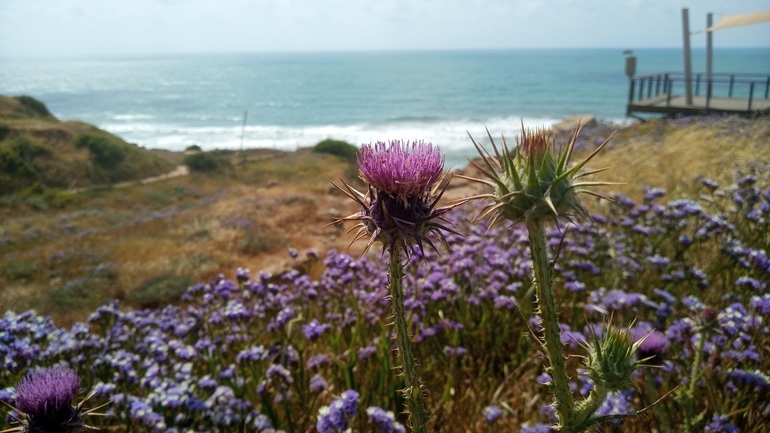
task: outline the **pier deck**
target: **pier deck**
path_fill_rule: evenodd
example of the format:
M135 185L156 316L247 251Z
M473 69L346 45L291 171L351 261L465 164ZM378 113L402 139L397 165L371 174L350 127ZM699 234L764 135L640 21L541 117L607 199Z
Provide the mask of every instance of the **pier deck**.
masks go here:
M714 74L709 82L702 73L693 75L691 85L693 90L692 103L687 105L685 93L686 80L682 73L662 73L631 78L626 115L632 116L636 113L655 113L672 115L685 114L730 113L745 115L770 114L770 76L729 74Z

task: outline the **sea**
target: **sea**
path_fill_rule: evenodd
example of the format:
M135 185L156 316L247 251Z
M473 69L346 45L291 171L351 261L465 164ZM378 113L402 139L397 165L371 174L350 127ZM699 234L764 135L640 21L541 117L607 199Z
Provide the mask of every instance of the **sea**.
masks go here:
M428 141L438 145L446 155L448 167L462 167L475 152L468 136L485 137L485 127L495 136L513 137L524 126L549 126L572 114L590 114L601 120L623 124L631 122L625 115L628 86L623 49L541 49L533 50L280 53L223 54L63 59L0 59L0 95L30 95L44 102L55 116L63 120L74 119L90 123L140 146L179 151L196 144L205 150L255 148L291 150L311 146L327 137L357 144L395 139ZM770 74L770 47L766 48L715 48L714 72ZM637 75L684 70L682 49L636 49ZM705 50L693 49L693 71L705 71Z

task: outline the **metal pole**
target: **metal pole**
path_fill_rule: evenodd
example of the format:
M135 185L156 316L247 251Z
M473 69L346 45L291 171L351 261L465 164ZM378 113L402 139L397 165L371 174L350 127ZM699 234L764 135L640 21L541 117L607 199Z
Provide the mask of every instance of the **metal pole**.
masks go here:
M245 134L245 128L247 119L247 115L248 111L246 110L244 113L242 128L241 142L240 151L243 152L243 145Z
M712 31L707 30L706 33L707 40L706 41L707 50L706 51L706 71L707 99L709 99L711 95L712 82L713 76L713 56ZM707 29L712 26L713 20L713 13L707 13Z
M689 23L689 13L688 8L683 8L682 11L683 29L684 51L684 63L685 85L685 101L688 106L692 105L692 90L691 83L692 79L691 62L690 36Z
M750 84L750 88L748 102L748 111L750 112L752 107L752 103L754 87L754 83L753 80Z

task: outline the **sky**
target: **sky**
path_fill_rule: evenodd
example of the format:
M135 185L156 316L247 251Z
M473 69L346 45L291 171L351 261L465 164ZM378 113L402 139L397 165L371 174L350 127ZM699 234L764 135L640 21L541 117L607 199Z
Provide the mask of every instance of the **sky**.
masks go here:
M681 47L683 42L681 8L689 7L691 32L704 30L707 12L734 14L770 10L770 0L548 0L0 0L0 57L50 57L63 58L201 53L403 50L561 48L614 48ZM714 47L770 47L770 22L714 32ZM705 35L693 34L692 47L705 47Z

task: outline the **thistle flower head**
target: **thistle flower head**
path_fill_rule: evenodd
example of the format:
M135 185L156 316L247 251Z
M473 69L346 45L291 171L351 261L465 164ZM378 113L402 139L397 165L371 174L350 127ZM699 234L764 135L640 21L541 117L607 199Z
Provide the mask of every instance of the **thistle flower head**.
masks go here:
M43 433L63 432L64 433L78 431L83 425L80 406L73 407L72 402L80 390L80 383L75 371L65 367L54 367L35 372L22 379L15 389L15 408L22 415L19 419L20 425L16 431Z
M579 181L580 177L600 172L606 169L577 174L605 145L609 138L586 158L574 165L569 164L580 131L580 127L572 133L566 144L557 150L553 144L553 132L545 129L526 129L522 124L522 134L516 138L517 146L511 151L503 137L502 147L498 148L488 131L488 135L494 151L490 152L471 138L483 161L479 164L470 161L487 179L466 178L490 186L495 192L472 197L474 199L491 199L492 203L485 207L479 215L483 217L493 214L493 224L503 218L515 222L523 221L527 223L548 218L553 220L570 214L587 215L577 200L580 193L603 197L585 188L590 186L605 185L610 183Z
M588 346L583 347L587 349L588 355L585 362L587 371L595 384L611 392L615 392L625 389L633 383L632 378L634 371L645 365L645 359L635 361L635 355L639 347L646 341L650 333L634 343L631 333L631 327L623 329L604 323L602 328L600 337L593 331L591 341Z
M409 197L425 195L442 176L443 172L444 160L438 147L424 141L408 142L395 140L387 142L378 142L373 145L363 145L357 159L359 166L359 174L362 180L377 190L385 193L394 198L405 199Z
M352 220L359 221L357 234L354 240L369 238L365 251L376 241L382 242L384 248L391 249L397 244L405 245L416 243L422 250L425 243L436 249L428 235L434 233L443 240L442 230L457 233L443 224L448 222L442 215L460 203L446 207L435 207L444 191L439 188L444 178L443 171L444 160L438 147L423 141L413 142L394 140L386 143L364 144L358 157L359 177L368 184L368 191L365 195L343 182L343 187L337 187L362 206L360 211L334 222Z

